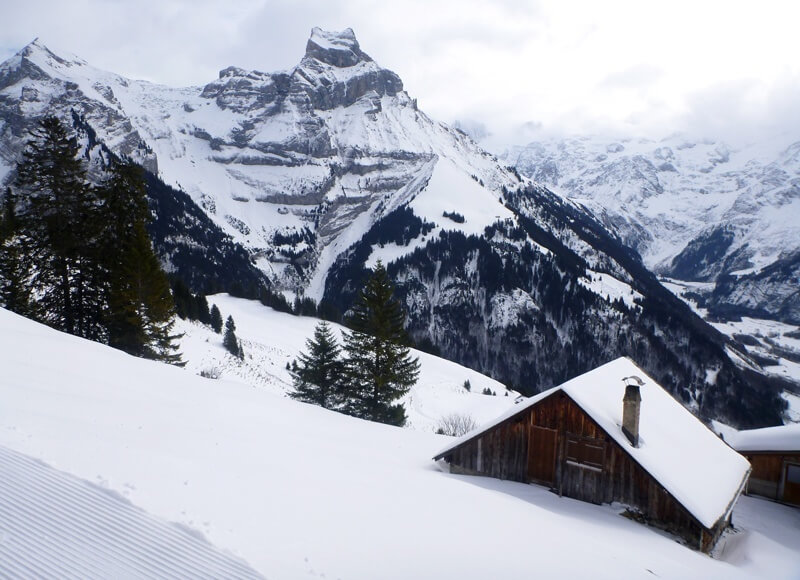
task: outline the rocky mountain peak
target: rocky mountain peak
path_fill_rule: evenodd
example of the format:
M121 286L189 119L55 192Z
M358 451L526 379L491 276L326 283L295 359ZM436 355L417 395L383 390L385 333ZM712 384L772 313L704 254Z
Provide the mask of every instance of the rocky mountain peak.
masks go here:
M52 51L37 37L16 54L21 58L42 65L47 65L57 67L65 67L85 65L86 62L73 55L67 55L67 58L57 55Z
M311 30L311 35L307 43L305 56L335 67L341 68L350 67L362 62L373 61L367 54L361 51L359 44L352 29L348 28L339 32L322 30L319 26Z

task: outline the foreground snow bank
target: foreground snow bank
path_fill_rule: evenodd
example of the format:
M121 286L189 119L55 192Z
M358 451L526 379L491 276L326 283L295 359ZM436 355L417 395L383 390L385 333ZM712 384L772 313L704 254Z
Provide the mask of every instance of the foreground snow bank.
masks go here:
M49 467L42 462L0 446L0 520L2 527L0 546L0 575L21 578L67 578L156 577L167 575L190 578L259 578L258 574L241 561L217 551L195 532L177 524L170 524L148 515L118 495L103 488Z
M655 530L620 517L615 509L561 498L540 487L476 477L453 476L439 472L429 458L448 441L445 437L369 423L299 403L240 383L204 379L184 370L132 358L102 346L67 336L0 310L0 445L117 492L156 517L194 528L219 548L244 559L260 573L272 578L499 578L547 577L640 578L792 578L800 568L800 536L786 531L800 529L800 513L789 508L774 511L773 521L759 522L750 515L733 515L748 540L728 547L724 560L715 560L687 548Z

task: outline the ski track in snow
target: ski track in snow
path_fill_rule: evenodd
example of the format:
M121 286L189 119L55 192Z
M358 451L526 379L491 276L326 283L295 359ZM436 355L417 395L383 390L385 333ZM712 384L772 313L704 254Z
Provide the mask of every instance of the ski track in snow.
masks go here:
M262 578L243 561L217 550L194 530L153 517L113 492L53 468L24 454L0 446L0 578L137 578L148 577L171 578Z

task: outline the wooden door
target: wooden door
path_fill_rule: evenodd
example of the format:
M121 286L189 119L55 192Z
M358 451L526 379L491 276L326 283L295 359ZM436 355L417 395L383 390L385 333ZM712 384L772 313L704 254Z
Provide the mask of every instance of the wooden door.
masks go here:
M800 464L785 464L785 473L783 499L784 502L789 504L800 505Z
M528 474L529 480L539 483L551 485L555 484L556 462L557 430L553 429L536 426L531 426L530 431L528 454Z

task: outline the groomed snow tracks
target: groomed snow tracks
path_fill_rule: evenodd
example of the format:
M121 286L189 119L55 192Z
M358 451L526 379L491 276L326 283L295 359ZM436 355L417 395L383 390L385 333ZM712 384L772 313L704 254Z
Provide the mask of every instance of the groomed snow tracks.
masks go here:
M115 493L56 469L20 453L0 447L0 578L261 578L243 561L218 550L194 532L177 524L164 522L148 514Z

